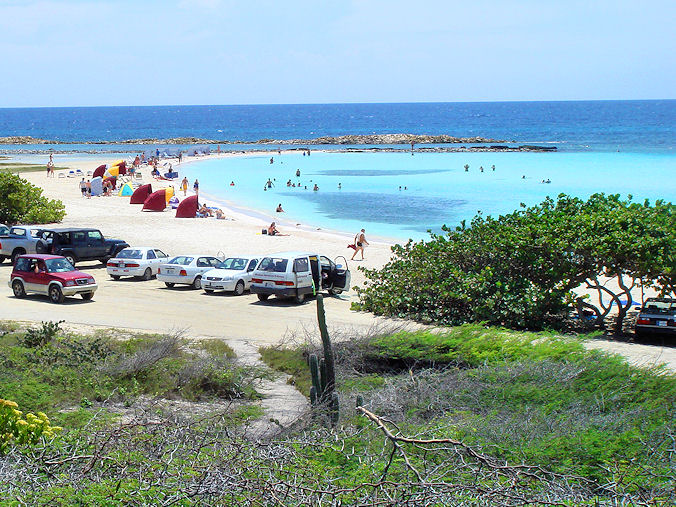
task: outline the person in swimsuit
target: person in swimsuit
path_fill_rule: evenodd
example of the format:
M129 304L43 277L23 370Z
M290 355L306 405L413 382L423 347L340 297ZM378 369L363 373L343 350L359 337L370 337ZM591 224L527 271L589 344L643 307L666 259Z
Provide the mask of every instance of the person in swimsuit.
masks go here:
M365 229L362 228L360 232L355 235L355 251L351 259L353 261L357 253L361 251L361 260L364 260L364 248L369 244L366 240L365 235Z

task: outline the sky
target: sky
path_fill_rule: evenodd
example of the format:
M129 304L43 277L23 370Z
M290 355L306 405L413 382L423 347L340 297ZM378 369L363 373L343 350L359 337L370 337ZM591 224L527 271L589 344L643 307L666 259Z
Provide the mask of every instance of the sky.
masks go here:
M0 0L0 107L378 102L443 102L537 100L676 99L676 1L574 0L473 1L325 0L177 0L61 1Z

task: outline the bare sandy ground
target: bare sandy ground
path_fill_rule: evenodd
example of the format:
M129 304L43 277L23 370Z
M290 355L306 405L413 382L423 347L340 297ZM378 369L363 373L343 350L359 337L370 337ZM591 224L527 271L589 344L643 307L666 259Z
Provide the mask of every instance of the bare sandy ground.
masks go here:
M0 318L30 321L63 320L72 325L120 327L161 332L184 329L188 335L241 341L254 346L280 343L285 337L302 334L316 327L315 303L311 301L299 306L275 298L263 304L250 294L239 297L221 294L211 295L181 287L170 289L155 280L144 282L131 279L110 280L101 264L84 262L77 267L94 274L100 288L91 302L85 302L78 298L68 298L63 305L53 305L46 298L32 297L21 300L15 299L6 283L12 270L7 262L0 267ZM96 227L108 238L125 239L131 246L150 246L159 248L171 255L203 253L216 255L263 254L291 250L313 251L334 258L340 255L347 257L352 276L352 285L360 285L364 279L356 267L379 268L391 257L390 243L371 240L363 262L349 261L352 251L345 246L352 241L353 234L313 229L307 224L285 223L281 229L290 236L272 237L260 234L260 229L270 223L224 206L225 214L233 220L199 219L175 219L173 211L154 213L141 211L141 206L131 205L126 197L107 197L81 198L78 178L47 178L42 171L21 175L43 188L46 197L62 199L68 213L60 227ZM362 332L374 326L390 322L367 313L350 311L350 302L357 300L353 290L340 296L326 298L327 321L331 327ZM620 353L637 365L665 364L676 372L676 348L594 340L588 346ZM110 160L102 157L98 160L58 160L58 165L66 164L85 173ZM150 168L143 167L144 182L151 182L155 190L169 183L149 179Z

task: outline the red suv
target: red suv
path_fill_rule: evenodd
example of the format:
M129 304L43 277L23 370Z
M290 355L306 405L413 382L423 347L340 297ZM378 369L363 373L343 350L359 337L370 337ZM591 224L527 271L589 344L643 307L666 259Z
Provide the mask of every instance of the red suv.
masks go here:
M40 254L29 254L17 257L10 279L9 284L16 298L22 298L28 293L34 293L48 295L51 301L55 303L62 303L65 296L81 295L84 300L91 300L98 287L92 275L76 270L73 265L64 258L60 256Z

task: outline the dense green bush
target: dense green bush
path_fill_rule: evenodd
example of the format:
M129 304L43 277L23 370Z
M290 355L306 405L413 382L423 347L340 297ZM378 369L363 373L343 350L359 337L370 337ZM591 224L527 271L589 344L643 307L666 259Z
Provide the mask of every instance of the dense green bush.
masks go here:
M35 224L60 222L65 217L65 209L62 201L49 199L42 195L42 189L32 184L20 176L0 171L0 223L12 224L21 223Z
M593 309L601 326L611 306L597 306L571 292L583 283L600 291L620 308L615 330L620 332L626 312L632 305L631 288L634 284L652 285L664 293L674 291L676 276L676 206L662 202L637 204L614 195L595 194L585 201L561 194L556 201L549 198L538 205L495 218L476 216L467 228L464 223L455 229L444 228L444 234L433 234L430 240L393 246L394 258L381 269L364 269L366 280L364 286L356 288L360 301L357 308L385 315L410 318L423 322L455 325L467 322L484 322L516 328L538 329L561 324L571 307ZM602 284L601 277L616 277L620 289L612 290Z

